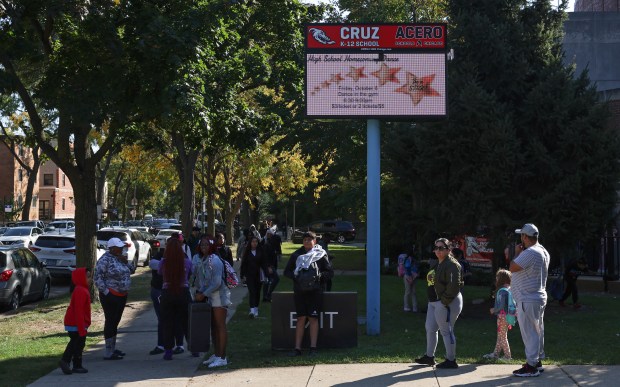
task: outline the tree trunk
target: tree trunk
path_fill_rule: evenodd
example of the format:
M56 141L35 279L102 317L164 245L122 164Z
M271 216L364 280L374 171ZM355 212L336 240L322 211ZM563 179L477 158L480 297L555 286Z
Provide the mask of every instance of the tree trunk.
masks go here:
M40 161L39 157L34 157L34 162L32 168L28 171L29 173L26 192L24 204L22 214L22 220L30 220L30 211L32 207L32 201L34 186L37 179L37 175L39 170L40 165ZM38 153L38 146L36 150Z
M96 225L95 221L97 216L96 185L96 178L94 167L92 171L86 171L77 179L72 179L73 174L66 174L68 175L74 190L74 197L76 210L75 215L76 231L75 235L76 239L76 250L79 254L76 255L76 266L81 267L94 268L96 264ZM91 294L96 295L94 285L91 285Z

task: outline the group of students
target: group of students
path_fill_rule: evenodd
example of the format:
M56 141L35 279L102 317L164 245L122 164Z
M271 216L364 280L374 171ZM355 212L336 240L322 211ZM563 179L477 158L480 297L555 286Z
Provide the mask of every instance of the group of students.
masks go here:
M209 302L211 309L211 337L215 353L203 363L211 368L227 365L226 350L227 339L226 320L231 294L223 278L225 267L224 260L232 260L230 249L225 246L223 236L199 235L194 228L192 238L184 243L182 233L175 233L167 241L163 253L151 259L149 265L152 271L151 296L158 321L157 345L149 354L163 354L163 360L172 360L173 355L185 352L183 341L188 335L188 305L193 302ZM107 243L108 251L98 260L94 276L85 268L78 268L72 272L73 289L70 303L65 315L64 324L70 339L58 364L64 374L89 372L82 364L82 356L88 328L91 322L91 299L89 289L90 281L94 281L105 317L104 328L105 347L104 360L122 360L127 354L116 347L116 336L131 284L131 276L135 271L133 264L128 261L125 243L117 238L112 238ZM191 353L198 358L200 353Z

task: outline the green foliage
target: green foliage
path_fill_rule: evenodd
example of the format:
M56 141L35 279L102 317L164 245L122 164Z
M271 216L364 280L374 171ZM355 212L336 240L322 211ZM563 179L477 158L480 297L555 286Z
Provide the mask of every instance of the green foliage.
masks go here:
M450 48L455 49L455 58L448 66L449 117L447 121L433 124L396 124L389 126L384 147L385 167L388 175L383 215L388 224L388 244L396 245L405 239L426 243L439 234L451 236L460 233L490 235L497 247L503 246L506 231L530 221L541 228L542 241L557 259L575 245L565 243L577 235L583 240L596 238L613 217L616 198L616 183L620 177L620 169L615 161L620 155L619 133L606 124L606 105L599 101L586 73L575 75L573 68L562 63L562 23L566 15L543 1L525 2L518 0L503 2L481 0L467 3L452 1L448 2Z

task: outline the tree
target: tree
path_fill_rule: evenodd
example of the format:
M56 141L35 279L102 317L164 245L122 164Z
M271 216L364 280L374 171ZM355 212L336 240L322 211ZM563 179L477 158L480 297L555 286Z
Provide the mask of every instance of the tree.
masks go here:
M246 152L240 152L231 147L221 149L206 162L206 175L211 177L204 180L212 189L212 195L218 195L214 198L221 198L225 215L226 225L226 232L228 243L232 243L234 215L238 213L243 201L256 197L262 192L273 192L277 198L281 199L303 191L310 183L317 182L320 174L321 165L308 165L309 158L301 153L299 145L287 150L278 150L276 145L284 136L271 136L262 141L253 149ZM214 213L208 213L208 219L214 219ZM213 222L209 223L211 233L215 230L211 228Z
M173 105L175 101L169 91L179 65L195 54L197 39L178 40L166 12L171 11L171 16L186 15L179 21L187 31L194 28L205 18L195 17L200 4L185 1L149 2L32 1L26 2L6 0L0 4L0 89L2 95L17 95L29 116L33 136L43 152L63 170L71 182L75 193L76 215L76 243L78 266L93 266L95 262L96 186L97 166L109 151L122 144L123 136L136 137L129 134L141 123L152 119L156 107ZM53 111L59 118L47 126L42 117L46 111ZM95 146L97 138L102 140Z
M565 6L554 10L547 1L515 1L500 2L481 0L467 3L452 1L448 3L450 48L455 49L455 60L449 65L449 120L439 124L399 125L387 143L389 172L400 193L403 206L407 206L416 230L431 230L435 233L486 233L496 240L504 240L506 232L528 221L539 225L544 244L562 254L574 246L567 242L577 235L583 239L594 238L614 215L613 210L616 200L616 187L620 171L617 165L620 149L617 133L606 124L605 104L599 102L586 74L574 75L574 67L564 65L561 41ZM408 164L407 172L396 167Z

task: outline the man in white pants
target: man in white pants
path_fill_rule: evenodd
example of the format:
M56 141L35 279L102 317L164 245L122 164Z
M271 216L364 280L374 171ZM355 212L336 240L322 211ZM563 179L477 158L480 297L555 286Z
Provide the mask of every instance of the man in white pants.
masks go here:
M516 250L523 249L510 264L510 270L512 274L511 289L517 305L517 318L525 348L526 362L521 369L515 370L513 374L519 377L537 377L543 370L541 359L544 359L544 314L547 298L545 287L547 279L550 256L546 249L538 243L539 230L534 224L527 223L520 229L515 230L515 233L520 234L522 243Z

